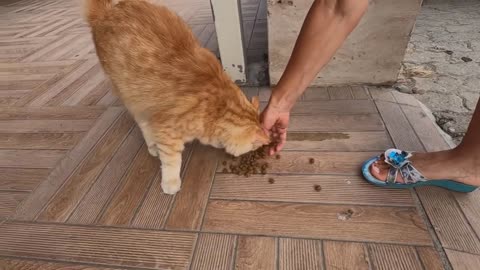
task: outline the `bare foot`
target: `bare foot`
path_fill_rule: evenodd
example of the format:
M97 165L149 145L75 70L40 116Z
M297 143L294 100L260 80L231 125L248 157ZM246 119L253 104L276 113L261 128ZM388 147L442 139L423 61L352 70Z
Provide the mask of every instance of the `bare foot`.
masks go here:
M413 155L410 159L414 167L428 179L447 179L475 186L480 186L480 156L472 157L461 153L455 150L450 150L446 151L425 153L413 153ZM386 180L390 165L385 162L383 155L382 158L373 164L370 169L371 174L378 179L382 180ZM405 183L402 177L399 173L397 176L396 182L401 183Z

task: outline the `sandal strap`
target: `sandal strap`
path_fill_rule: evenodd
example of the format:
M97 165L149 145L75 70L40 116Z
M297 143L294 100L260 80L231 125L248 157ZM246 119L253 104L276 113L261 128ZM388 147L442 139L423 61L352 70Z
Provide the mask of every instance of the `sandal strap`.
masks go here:
M410 163L400 169L400 172L406 184L412 184L423 181L427 181L427 179Z
M386 182L387 183L392 184L396 183L396 181L398 173L399 170L396 168L392 166L393 167L390 167L387 175Z
M412 155L412 153L396 149L389 149L384 154L385 158L385 162L390 165L390 168L386 179L386 183L393 184L397 183L396 179L399 173L402 177L405 184L412 184L416 183L420 181L428 181L411 163L410 159L409 159Z

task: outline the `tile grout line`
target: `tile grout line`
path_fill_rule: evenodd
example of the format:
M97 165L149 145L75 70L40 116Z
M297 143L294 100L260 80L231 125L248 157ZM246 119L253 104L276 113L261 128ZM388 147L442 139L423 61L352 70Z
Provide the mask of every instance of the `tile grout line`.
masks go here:
M252 199L239 199L217 198L210 198L210 201L214 201L237 202L246 202L250 203L251 202L261 203L284 204L292 204L307 205L330 206L334 205L343 206L348 206L352 207L355 206L371 208L395 208L412 209L416 209L417 207L415 203L411 205L383 205L373 204L353 203L349 203L331 202L333 203L325 202L317 202L295 201L283 201Z
M83 195L75 206L71 212L65 220L65 222L69 222L68 221L77 209L83 200L91 190L95 184L98 180L98 179L102 174L105 170L107 166L112 160L115 156L117 152L118 152L120 148L127 139L128 137L133 131L135 127L133 126L127 133L124 139L120 144L118 148L113 152L111 157L109 160L99 173L88 189Z
M468 225L470 229L476 237L479 242L480 240L480 239L479 235L475 229L473 229L473 227L470 221L465 213L462 208L459 201L458 201L456 197L453 193L454 192L448 191L450 196L452 196L455 203L462 214L463 217Z
M367 243L366 242L363 246L363 249L365 254L365 258L367 262L369 269L370 270L374 270L374 269L370 252L369 247Z
M232 260L231 265L231 270L234 270L235 268L237 256L238 249L239 235L234 234L234 244Z
M372 270L377 270L374 264L373 263L372 258L372 254L371 245L369 243L365 243L365 248L367 252L369 260L369 268Z
M431 269L426 269L424 264L423 261L422 261L418 251L417 247L413 247L413 248L415 252L415 256L417 260L420 264L422 268L422 270L429 270Z
M21 107L34 108L36 107L29 104L39 97L47 92L49 88L50 88L62 81L66 77L72 74L88 61L88 59L79 59L74 63L70 65L66 66L56 73L49 79L39 84L35 87L28 93L24 95L19 99L15 101L14 106L17 107ZM16 58L15 63L18 62ZM28 64L27 62L22 64Z
M195 239L195 243L194 243L190 258L190 259L186 268L187 269L191 270L192 268L193 262L195 258L195 256L199 247L198 246L200 241L201 233L197 233Z
M214 183L216 177L216 173L218 169L220 156L219 157L220 154L218 149L212 150L215 151L215 155L216 161L214 168L212 177L208 193L206 202L202 210L202 219L199 228L200 231L202 231L204 225L207 208L210 201L211 193L213 189Z
M437 234L437 232L433 225L428 212L427 212L419 195L416 188L411 190L412 198L417 207L418 214L420 215L424 222L430 235L434 245L434 249L438 252L438 254L441 259L443 266L448 270L452 269L451 265L442 243ZM424 151L428 151L424 143L420 138L417 132L412 125L410 121L406 115L401 105L397 101L396 105L397 104L403 116L406 120L411 129L414 133L421 145ZM392 95L395 100L397 100L395 96Z
M0 193L11 193L20 194L24 193L29 194L33 191L23 190L19 190L11 189L13 190L5 189L0 189Z
M466 251L460 250L453 248L445 248L446 250L450 250L458 252L467 254L476 256L480 256L480 254L471 252L470 251Z
M326 256L325 253L325 241L323 240L319 240L318 243L320 247L320 251L319 253L321 260L322 270L327 270Z
M131 228L125 226L113 225L89 224L80 224L49 222L28 221L16 220L7 220L6 223L13 223L48 225L55 226L76 227L94 229L94 228L111 229L147 231L155 232L176 233L192 234L203 233L222 235L236 235L241 236L264 237L279 237L287 239L312 240L334 241L336 242L349 243L372 244L389 245L404 246L408 247L412 246L421 247L433 247L433 245L410 243L385 242L362 240L351 240L327 238L318 238L301 236L277 235L262 234L248 233L233 233L217 231L209 231L189 230L173 229L163 230L137 227Z
M33 220L36 220L37 218L43 211L51 201L53 197L55 197L58 192L65 184L72 175L76 172L78 168L84 161L84 160L98 143L98 140L97 140L85 154L78 163L66 177L65 176L65 181L58 186L57 190L53 193L51 197L46 200L45 204L39 209L37 213L33 215ZM123 114L123 111L119 111L118 115L109 123L107 128L106 128L104 133L99 136L99 139L103 138L106 132L111 129L114 124L118 121ZM29 196L29 197L33 195L38 189L43 182L49 181L49 177L53 172L56 168L52 168L49 173L46 179L39 183ZM79 141L71 150L69 150L62 159L64 161L73 150L77 146L84 140L86 135ZM92 126L93 127L97 123L108 113L108 108L100 115ZM22 204L20 204L16 209L16 213L18 210ZM86 132L87 133L92 130L92 128Z
M449 261L442 244L438 237L429 217L422 203L416 190L411 190L412 198L414 201L415 207L417 210L418 214L422 217L423 221L426 226L429 233L435 249L438 253L442 261L443 266L448 270L452 269ZM401 111L403 116L407 121L424 150L426 150L424 145L418 136L417 132L413 128L409 120L406 116L402 107L398 102L388 102L394 104L395 104L399 107ZM378 100L374 100L375 105L383 122L385 123L383 116L380 112L377 105ZM385 127L390 137L391 141L395 144L395 142L390 132L386 126ZM397 99L392 95L395 101ZM371 95L370 91L367 92Z
M275 257L274 255L275 261L275 269L278 270L280 269L280 238L281 237L277 236L274 238L275 242Z
M439 254L443 264L447 269L451 269L451 265L442 243L438 237L437 232L432 223L429 214L426 210L421 199L416 189L412 189L412 196L418 206L418 209L420 214L424 220L431 235L433 240L435 249ZM406 115L402 105L399 104L397 99L393 94L393 98L397 101L398 106L399 106L401 111L408 123L411 129L412 129L418 140L421 144L424 150L427 151L427 149L424 143L420 138L417 132L412 125L410 121ZM452 198L457 202L457 205L464 216L471 229L471 226L468 220L465 216L460 206L459 208L458 202L456 198ZM449 196L452 193L448 192ZM478 234L477 237L478 240Z
M118 190L124 185L128 174L129 174L130 170L133 166L133 164L135 160L140 154L140 152L142 148L145 143L143 141L142 143L132 159L131 163L128 166L128 167L122 175L120 179L112 192L105 203L102 207L93 221L93 224L100 224L97 222L99 222L105 213L110 204ZM106 226L108 225L103 225Z
M162 229L166 229L167 223L170 217L170 215L175 204L177 198L177 194L170 196L170 200L167 211L165 214L165 218L160 227ZM195 141L191 143L191 148L189 153L184 164L183 168L181 172L181 178L183 183L183 180L192 156L198 142ZM163 179L160 180L163 181Z
M34 261L36 260L51 263L63 263L68 264L74 266L84 265L88 266L101 267L120 267L126 270L152 270L157 268L146 268L135 266L136 267L110 264L102 264L80 261L73 261L57 259L51 259L36 257L18 256L14 256L0 255L0 259L3 258L17 260L21 260Z
M152 187L155 180L160 173L161 175L161 170L160 166L157 166L156 173L150 178L148 186L143 193L142 199L140 201L135 210L133 215L128 223L129 226L134 226L133 223L135 220L138 214L146 199L148 194ZM141 152L141 147L140 150Z
M51 197L50 197L48 201L42 208L34 217L34 220L37 220L39 217L57 195L64 186L68 183L71 178L79 169L86 161L86 157L91 153L92 153L95 148L108 132L121 118L126 112L124 111L123 110L109 126L105 131L92 146L74 169L72 171Z

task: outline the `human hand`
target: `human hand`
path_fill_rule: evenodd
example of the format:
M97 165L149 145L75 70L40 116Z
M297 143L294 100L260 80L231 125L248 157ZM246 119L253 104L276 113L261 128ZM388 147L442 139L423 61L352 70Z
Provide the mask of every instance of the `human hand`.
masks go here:
M272 139L273 145L269 150L269 156L281 151L286 141L287 135L287 130L289 121L290 111L289 109L283 108L274 101L270 99L269 103L262 113L260 117L262 125L265 131L269 134Z

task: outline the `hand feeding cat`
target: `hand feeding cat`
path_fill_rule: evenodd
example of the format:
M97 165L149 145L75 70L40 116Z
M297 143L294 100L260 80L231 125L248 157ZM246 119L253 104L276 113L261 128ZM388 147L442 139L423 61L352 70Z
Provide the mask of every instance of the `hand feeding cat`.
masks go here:
M208 50L201 47L187 24L178 16L163 6L157 6L142 0L124 0L115 5L109 0L87 0L86 16L91 29L97 53L103 68L112 81L114 93L118 96L134 118L141 130L150 154L160 158L162 165L162 188L165 193L174 194L180 190L181 183L180 174L182 154L185 143L196 139L205 144L224 149L235 157L254 150L269 143L270 139L261 128L258 115L259 103L255 97L251 103L223 70L215 55Z

